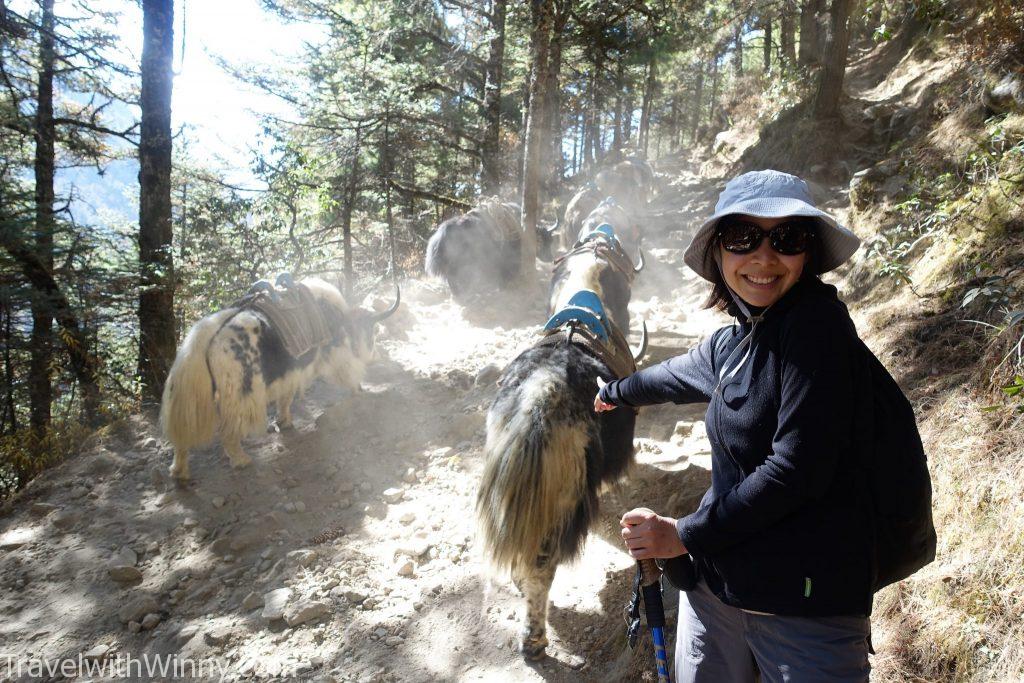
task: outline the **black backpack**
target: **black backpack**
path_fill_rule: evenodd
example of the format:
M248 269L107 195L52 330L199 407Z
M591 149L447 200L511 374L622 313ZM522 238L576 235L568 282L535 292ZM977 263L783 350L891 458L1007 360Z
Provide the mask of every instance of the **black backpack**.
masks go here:
M858 340L863 360L862 408L858 417L858 451L863 454L874 536L873 591L908 577L935 559L936 537L931 511L932 490L927 461L911 405L891 375L865 344Z

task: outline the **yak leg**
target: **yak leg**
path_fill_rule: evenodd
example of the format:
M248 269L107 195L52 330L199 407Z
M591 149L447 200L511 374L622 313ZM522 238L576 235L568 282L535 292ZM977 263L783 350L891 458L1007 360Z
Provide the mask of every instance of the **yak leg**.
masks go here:
M294 426L291 412L291 408L295 394L291 393L277 402L278 416L277 422L279 427L283 429L290 429Z
M557 566L547 556L541 556L524 574L514 577L515 583L526 599L526 623L520 635L520 650L527 659L535 660L543 657L548 643L546 636L546 624L549 593Z
M243 468L251 464L251 459L241 447L240 437L236 435L229 436L225 435L222 439L223 446L233 469L238 469Z
M188 455L188 448L183 448L175 447L173 461L170 472L173 478L180 482L187 482L190 478L190 473Z

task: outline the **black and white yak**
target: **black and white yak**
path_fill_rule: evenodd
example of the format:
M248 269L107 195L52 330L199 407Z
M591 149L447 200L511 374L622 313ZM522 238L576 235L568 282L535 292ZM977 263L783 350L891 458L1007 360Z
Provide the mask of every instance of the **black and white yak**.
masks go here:
M425 260L425 270L429 276L444 279L456 299L463 299L474 294L505 288L517 279L521 270L521 213L519 205L494 199L485 199L475 208L464 214L450 218L439 225L428 242ZM538 255L542 260L550 261L552 234L557 227L549 229L538 226L536 232Z
M622 338L618 354L611 359L594 351L593 337L578 334L572 324L558 331L553 343L542 342L519 355L505 368L487 418L486 460L477 500L478 526L485 556L496 570L509 573L526 600L526 618L519 645L526 658L541 658L547 645L546 628L549 591L558 565L579 555L597 510L600 488L620 478L634 462L633 434L636 414L632 409L595 413L593 408L598 376L607 382L632 371L635 361ZM592 249L566 263L570 273L562 283L559 301L568 304L577 288L617 309L620 302L611 302L608 278L622 277L616 291L630 297L627 279ZM646 349L646 335L637 359Z
M638 249L637 264L633 263L618 240L614 228L610 233L603 230L583 231L576 247L556 260L549 288L548 305L549 315L564 308L575 293L588 288L584 278L589 277L590 265L595 255L607 262L608 266L599 269L599 282L601 289L601 300L612 320L621 331L628 335L630 328L628 306L631 296L631 286L634 279L642 270L644 264L642 254Z
M276 404L279 427L291 427L291 401L319 377L358 391L374 348L375 324L398 310L400 292L393 306L379 313L350 306L337 288L318 278L306 278L300 282L309 292L326 325L328 340L294 358L287 350L282 335L265 313L248 307L231 307L202 318L191 328L178 351L164 388L160 416L163 433L175 448L171 474L181 482L190 478L188 449L210 443L218 435L233 468L244 467L252 462L241 446L242 437L266 430L268 405Z
M601 205L613 205L619 208L619 215L601 220L615 226L620 239L630 254L639 237L639 222L645 212L654 184L654 171L648 162L635 157L630 157L598 172L595 178L581 187L567 204L559 235L559 244L563 251L568 251L583 232L590 232L598 223L586 224L588 220Z

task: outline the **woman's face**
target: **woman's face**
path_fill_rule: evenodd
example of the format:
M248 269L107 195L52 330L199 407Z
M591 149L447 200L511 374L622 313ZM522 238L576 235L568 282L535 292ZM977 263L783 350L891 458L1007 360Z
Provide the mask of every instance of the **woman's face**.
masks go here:
M748 304L757 307L766 307L775 303L799 280L808 257L807 252L789 256L778 253L771 247L769 239L763 239L754 251L744 254L732 253L719 246L722 272L729 287ZM764 218L741 215L736 219L755 224L766 232L791 218Z

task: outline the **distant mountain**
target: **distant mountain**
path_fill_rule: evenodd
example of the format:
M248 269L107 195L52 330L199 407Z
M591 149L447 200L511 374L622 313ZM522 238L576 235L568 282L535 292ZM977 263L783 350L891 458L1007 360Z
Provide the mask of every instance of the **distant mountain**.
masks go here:
M111 222L138 222L138 200L139 188L138 179L139 165L137 159L124 159L108 163L100 173L94 166L63 169L57 172L56 190L59 197L73 196L70 208L77 223L100 227Z

